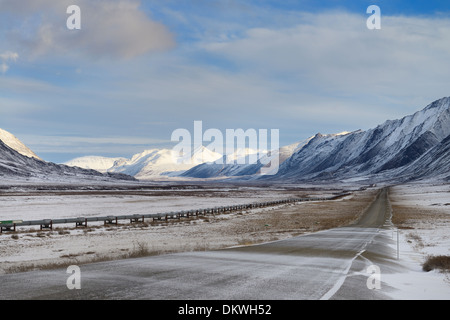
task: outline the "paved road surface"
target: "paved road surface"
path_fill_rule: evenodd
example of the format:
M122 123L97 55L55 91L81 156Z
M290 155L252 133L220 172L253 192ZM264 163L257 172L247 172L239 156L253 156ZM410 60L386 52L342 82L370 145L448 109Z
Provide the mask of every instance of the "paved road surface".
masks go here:
M393 243L392 234L389 230L389 216L387 192L384 188L357 223L348 227L338 228L260 245L205 252L193 252L98 263L81 266L81 290L69 290L65 284L69 276L64 269L23 273L0 276L0 299L165 299L180 300L215 299L219 300L230 299L268 299L272 300L291 299L385 299L390 288L381 282L381 290L370 290L367 286L367 281L372 274L366 272L369 265L377 265L383 273L394 272L399 266L395 264L396 252L388 245Z

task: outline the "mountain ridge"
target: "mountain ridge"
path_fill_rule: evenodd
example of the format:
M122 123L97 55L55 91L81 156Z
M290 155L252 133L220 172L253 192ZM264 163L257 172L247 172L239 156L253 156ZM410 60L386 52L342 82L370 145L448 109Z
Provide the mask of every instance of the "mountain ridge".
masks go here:
M62 181L60 180L83 181L89 180L94 181L115 181L120 180L135 181L137 180L133 177L117 173L109 173L103 174L98 171L66 166L45 161L39 158L32 157L25 155L10 147L0 139L0 177L3 179L32 179L38 181ZM20 141L20 146L24 145Z
M21 154L28 157L34 158L39 160L43 160L38 156L15 136L9 132L0 128L0 140L6 145Z
M291 158L281 165L278 173L268 179L290 178L294 177L298 180L310 180L321 179L319 175L343 179L361 176L374 176L410 165L444 139L450 134L450 98L446 97L433 102L423 109L412 114L396 120L388 120L374 128L366 131L356 131L339 139L330 140L317 135L311 140L310 144L293 154ZM314 147L319 150L310 150Z
M143 180L152 180L172 178L183 179L247 180L276 182L343 181L355 179L371 181L402 181L430 177L436 174L443 178L450 177L446 172L450 172L450 161L446 161L450 144L450 97L445 97L434 101L422 109L399 119L387 120L371 129L333 134L325 134L319 133L309 138L275 150L259 159L258 163L245 164L235 161L229 164L225 161L221 164L214 162L224 156L210 150L203 146L192 155L191 163L183 165L175 164L171 149L150 149L126 159L107 160L114 164L109 168L104 168L106 172L127 174ZM279 167L270 174L261 175L262 169L267 168L270 158L279 155ZM238 154L243 157L248 157L250 150ZM239 156L234 154L235 160Z

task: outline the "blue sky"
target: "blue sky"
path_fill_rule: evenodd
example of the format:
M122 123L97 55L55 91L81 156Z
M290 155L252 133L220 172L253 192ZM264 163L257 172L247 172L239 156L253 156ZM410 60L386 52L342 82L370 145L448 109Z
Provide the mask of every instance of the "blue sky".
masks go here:
M280 129L280 145L287 145L307 138L317 133L332 133L372 128L386 120L398 118L417 111L433 101L449 94L450 46L450 4L446 1L209 1L71 0L54 1L48 0L0 0L0 127L13 133L45 160L63 162L82 155L128 156L153 147L171 147L170 134L177 128L193 129L194 120L202 120L204 128L233 129ZM65 26L68 15L65 11L71 3L81 7L81 30L68 30ZM373 3L381 8L381 30L367 30L367 7Z

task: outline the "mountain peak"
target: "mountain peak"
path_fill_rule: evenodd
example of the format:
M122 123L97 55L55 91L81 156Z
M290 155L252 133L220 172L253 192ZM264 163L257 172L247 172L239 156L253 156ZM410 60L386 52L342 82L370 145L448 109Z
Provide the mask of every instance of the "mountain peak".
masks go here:
M74 167L78 167L86 169L92 169L104 173L106 173L108 169L115 165L117 163L126 159L121 157L111 158L99 156L85 156L76 158L64 163L64 165Z
M450 97L443 97L443 98L436 100L427 106L424 110L437 109L443 109L441 110L449 109L450 107Z
M21 154L28 157L33 158L40 160L43 160L39 157L16 137L12 134L7 131L0 128L0 140L7 146Z

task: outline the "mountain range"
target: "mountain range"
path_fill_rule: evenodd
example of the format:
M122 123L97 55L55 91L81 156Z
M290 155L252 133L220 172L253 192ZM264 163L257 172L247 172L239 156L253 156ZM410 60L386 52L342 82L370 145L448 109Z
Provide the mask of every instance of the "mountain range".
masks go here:
M215 166L213 162L224 157L222 154L212 151L203 146L192 151L189 163L176 163L176 158L171 149L150 149L134 155L130 159L122 158L111 158L95 156L87 156L74 159L64 163L66 165L98 170L101 172L109 172L122 173L133 176L141 180L166 180L169 178L180 180L176 177L184 178L184 173L195 167L206 164L209 169ZM236 160L241 157L245 157L259 151L250 149L239 149L227 155L231 159Z
M155 180L161 177L174 177L187 170L204 162L211 162L217 160L221 155L210 150L203 146L193 151L189 164L176 163L171 149L151 149L135 155L130 159L116 161L112 167L108 169L108 172L118 172L130 175L143 180Z
M354 181L375 182L409 181L420 179L433 179L450 180L450 97L446 97L433 102L420 111L396 120L388 120L374 128L366 131L360 130L335 134L323 134L319 133L303 141L279 149L274 152L274 156L279 156L280 160L278 171L272 174L260 175L263 163L241 165L233 164L226 164L222 165L205 163L194 167L181 174L184 178L227 178L233 180L252 180L294 182Z
M371 179L381 181L398 180L402 181L437 177L448 180L450 176L450 172L448 147L450 134L450 98L446 97L433 102L422 110L398 120L389 120L375 128L365 131L360 130L342 135L327 135L317 134L305 145L294 153L286 161L282 163L277 174L268 178L298 181L319 180Z
M78 158L61 165L53 164L43 161L15 137L4 130L0 130L0 174L38 175L42 173L57 172L72 175L88 175L97 174L124 178L132 176L140 180L199 179L282 182L330 182L355 181L370 182L398 182L422 179L431 179L450 180L450 97L446 97L433 102L420 111L396 120L388 120L372 129L334 134L317 134L305 140L274 150L254 164L236 164L241 162L218 164L213 162L225 156L203 147L194 150L190 164L175 164L171 149L150 149L129 158L109 158L94 156ZM279 157L279 166L269 174L261 175L261 171L274 156ZM234 159L244 158L257 151L247 149L234 153Z

